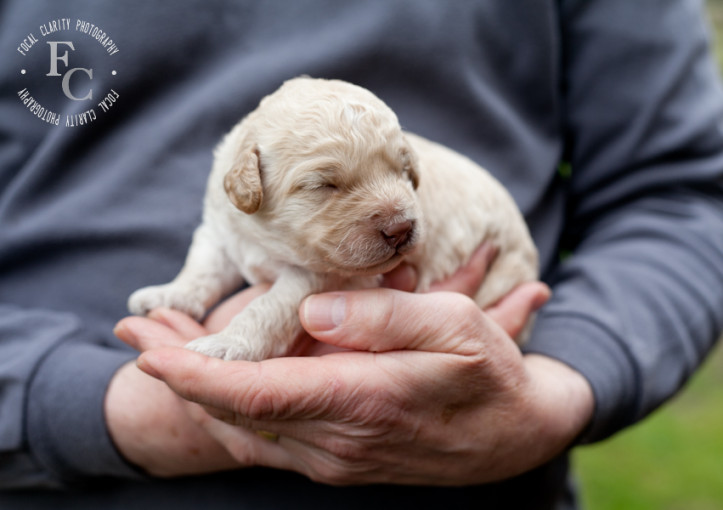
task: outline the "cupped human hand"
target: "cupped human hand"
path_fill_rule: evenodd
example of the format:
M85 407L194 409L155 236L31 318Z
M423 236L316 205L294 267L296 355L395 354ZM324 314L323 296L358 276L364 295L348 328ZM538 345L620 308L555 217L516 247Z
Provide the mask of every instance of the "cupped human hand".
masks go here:
M178 394L201 405L225 423L216 422L216 434L231 451L240 451L235 435L248 430L263 430L277 435L266 456L254 459L260 464L298 471L318 481L335 484L377 483L440 484L451 485L487 482L506 478L535 467L562 451L586 424L592 410L591 393L583 377L561 363L539 356L523 356L504 330L466 298L457 293L412 294L382 289L320 295L307 300L302 308L302 323L315 338L352 351L314 357L273 359L259 363L225 362L177 349L149 350L139 358L139 367L170 385Z
M217 421L207 414L201 406L183 399L166 385L139 370L134 361L122 366L113 377L106 393L104 408L109 433L120 453L131 463L152 476L167 477L198 474L238 468L256 464L253 456L262 454L268 443L252 432L239 430L234 435L234 445L244 451L245 458L237 452L232 452L210 432ZM137 348L181 347L190 340L222 329L226 316L238 310L266 288L261 286L240 293L229 299L203 326L182 313L171 310L157 310L151 313L151 318L129 317L120 321L115 328L116 336Z
M457 292L436 292L422 295L384 289L314 295L304 302L299 315L306 330L321 343L352 350L314 357L281 358L259 362L225 362L174 348L152 348L139 357L139 366L188 400L197 402L219 420L207 421L204 427L240 461L295 470L313 479L332 484L391 483L456 485L487 482L506 478L535 467L561 452L585 426L592 412L592 393L583 376L559 362L540 356L523 356L511 339L532 311L546 300L550 292L541 284L522 284L490 310L482 311L468 298ZM460 272L434 290L472 289L492 256L480 250L478 269ZM245 439L251 429L278 439L249 454Z

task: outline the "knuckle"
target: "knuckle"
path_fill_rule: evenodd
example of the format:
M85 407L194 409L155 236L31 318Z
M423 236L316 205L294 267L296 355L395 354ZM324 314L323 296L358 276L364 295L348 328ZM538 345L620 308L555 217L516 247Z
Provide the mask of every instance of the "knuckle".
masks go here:
M369 473L374 472L375 463L368 453L372 450L364 442L352 437L334 437L323 442L318 445L322 453L315 457L315 461L309 465L307 475L314 481L336 486L353 485L369 482Z
M362 334L365 348L373 352L382 350L386 350L390 347L385 341L396 336L395 332L399 326L399 306L395 295L398 291L386 289L374 289L351 297L352 301L347 309L350 315L344 325L345 333L351 337L360 340Z
M240 402L236 407L240 412L244 416L251 420L259 421L276 418L280 414L279 403L279 396L268 387L258 386L253 386L247 392L239 393Z
M453 294L452 303L453 310L456 318L467 322L471 319L476 320L481 314L481 309L473 299L463 294L456 293Z
M322 462L316 466L308 475L311 480L316 482L334 486L339 486L350 485L352 482L352 478L349 472L339 465L329 462Z
M470 298L464 295L455 293L447 296L443 312L448 319L444 322L450 326L446 333L453 339L454 349L457 353L474 357L484 351L484 340L488 327L484 314L477 304Z
M314 463L313 467L307 475L313 480L319 482L331 485L340 486L357 485L367 483L374 481L373 473L379 472L378 465L370 461L354 460L353 461L341 459L330 454L319 459Z
M463 380L482 380L482 375L485 374L489 366L489 359L481 349L478 351L462 357L457 361L456 370L459 378Z
M382 292L375 298L373 303L374 307L373 313L365 314L370 316L364 318L367 320L372 319L371 330L374 334L384 338L387 331L389 331L394 323L396 305L392 293Z
M287 418L291 410L291 400L293 396L286 387L281 384L275 378L264 371L262 364L258 364L258 371L255 378L249 378L243 388L235 384L230 393L233 395L232 409L249 421L261 421Z
M233 459L241 465L244 466L253 466L256 462L256 454L250 443L246 441L232 441L226 443L224 446Z
M200 424L203 426L207 426L214 421L220 421L232 425L241 425L244 421L242 417L237 413L229 410L210 407L205 407L206 412L204 418L200 418L204 421Z
M337 439L330 442L327 446L327 450L336 458L345 463L354 463L363 459L364 458L364 454L363 450L356 441L345 439Z

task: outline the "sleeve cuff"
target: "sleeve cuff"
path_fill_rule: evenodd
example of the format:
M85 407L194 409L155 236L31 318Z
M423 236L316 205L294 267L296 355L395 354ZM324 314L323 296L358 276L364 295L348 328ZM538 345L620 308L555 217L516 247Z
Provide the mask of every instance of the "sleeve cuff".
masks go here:
M68 341L61 344L48 355L39 366L31 382L27 402L27 432L29 445L35 457L50 471L64 482L80 481L85 478L103 476L131 478L144 478L140 472L123 459L113 443L108 431L104 414L104 401L107 388L116 371L124 364L136 357L133 352L114 349L98 345Z
M602 440L634 422L637 415L638 403L639 374L632 357L627 350L624 343L603 325L584 315L568 314L547 314L541 313L536 322L530 342L523 349L525 353L541 354L565 363L583 375L591 386L595 400L594 414L587 428L578 439L576 443L590 443Z

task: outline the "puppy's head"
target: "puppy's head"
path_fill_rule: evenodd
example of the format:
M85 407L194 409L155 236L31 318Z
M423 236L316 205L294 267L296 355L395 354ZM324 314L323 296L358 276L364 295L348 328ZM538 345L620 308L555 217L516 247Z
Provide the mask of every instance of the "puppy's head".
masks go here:
M344 274L376 274L390 270L416 247L422 234L422 217L415 192L418 182L416 157L404 136L394 113L380 100L367 90L344 82L298 78L285 83L278 91L264 99L258 108L244 120L232 164L224 179L224 188L232 204L259 224L265 233L265 240L260 240L274 255L317 272L334 272Z

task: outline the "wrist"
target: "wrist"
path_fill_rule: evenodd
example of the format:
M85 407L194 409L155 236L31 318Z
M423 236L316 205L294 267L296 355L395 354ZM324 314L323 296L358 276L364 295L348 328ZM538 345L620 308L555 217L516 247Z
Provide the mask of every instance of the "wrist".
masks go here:
M592 388L584 376L566 364L555 359L540 354L529 354L524 356L524 363L531 382L531 401L536 419L541 427L540 434L547 446L546 457L543 462L559 454L572 445L585 429L592 418L595 404Z
M153 419L144 409L147 395L156 391L147 391L143 398L135 391L139 388L137 374L134 373L134 362L129 362L119 368L109 384L105 400L105 417L109 433L118 451L128 463L150 474L156 474L148 456L150 452L145 447L145 435L143 429L149 429Z
M105 412L108 430L117 449L127 461L153 476L166 477L202 473L234 468L239 466L224 448L207 434L187 413L185 406L189 404L181 399L163 383L140 371L133 361L120 368L111 381L106 395Z
M476 465L475 469L466 471L473 474L470 479L460 478L465 483L490 483L512 478L536 468L552 460L568 449L586 428L592 417L594 406L593 393L586 379L578 372L561 362L541 355L523 355L516 366L519 370L512 368L508 374L514 382L506 389L496 392L499 399L489 398L479 402L470 413L460 413L467 418L456 422L454 437L470 448L472 456L465 465Z

